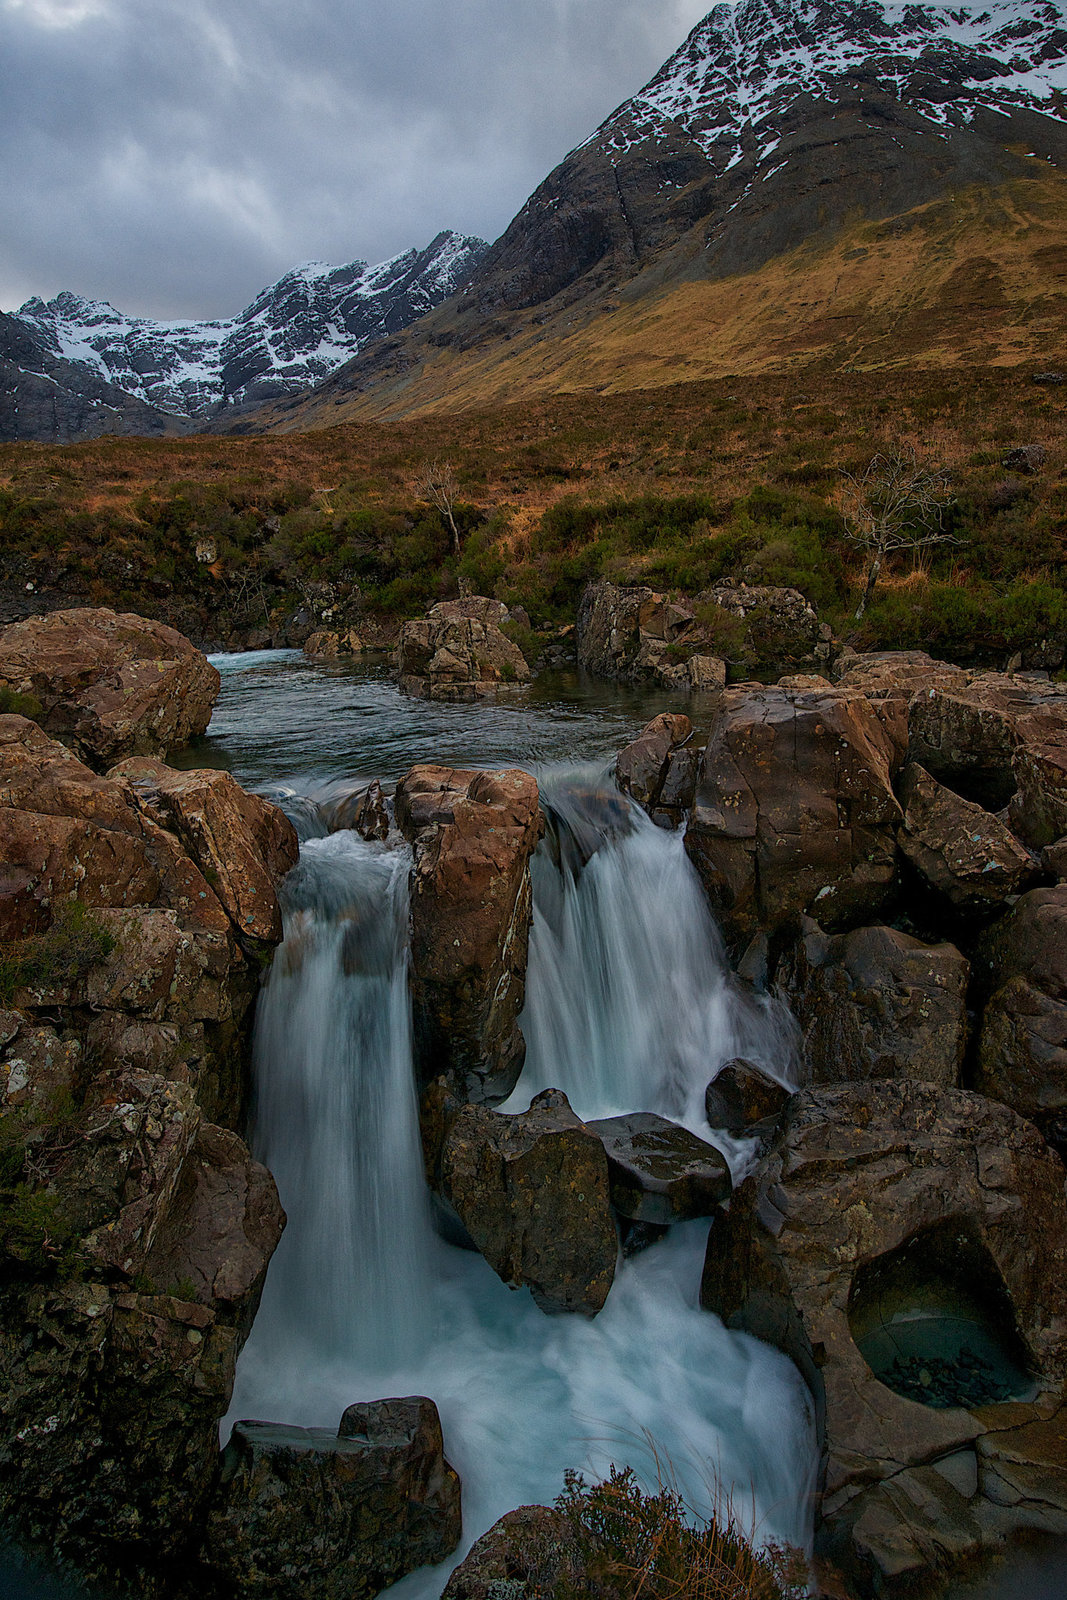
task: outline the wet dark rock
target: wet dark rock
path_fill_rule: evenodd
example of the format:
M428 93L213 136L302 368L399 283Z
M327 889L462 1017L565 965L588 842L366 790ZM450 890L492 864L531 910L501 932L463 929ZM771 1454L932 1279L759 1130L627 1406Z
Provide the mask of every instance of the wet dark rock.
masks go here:
M952 1088L958 1081L967 1043L967 987L971 965L952 944L926 945L911 936L885 926L866 927L831 937L809 919L802 919L800 935L779 964L777 975L803 1033L805 1069L813 1083L831 1083L882 1078L914 1078Z
M451 1574L441 1600L545 1600L556 1593L557 1586L571 1586L576 1593L585 1581L583 1556L571 1520L554 1508L534 1505L510 1511L477 1540L462 1563Z
M1067 1449L1067 1427L1057 1407L1067 1363L1067 1210L1061 1166L1031 1123L984 1097L918 1082L884 1081L801 1091L786 1112L782 1134L710 1232L701 1301L726 1321L771 1341L796 1360L814 1395L826 1469L816 1545L835 1560L862 1595L892 1593L938 1566L950 1566L1013 1530L1067 1509L1067 1475L1046 1477L1045 1504L1032 1469L1026 1490L1012 1497L996 1487L1011 1431L1031 1426L1054 1436L1033 1446L1033 1454ZM906 1370L902 1392L891 1387L892 1332L903 1317L901 1338L931 1338L913 1318L917 1302L934 1316L930 1326L963 1328L957 1349L901 1347L902 1356L921 1355L933 1382L926 1355L949 1362L938 1383L957 1382L954 1405L917 1401ZM976 1412L980 1372L963 1363L962 1350L991 1361L989 1340L1019 1399Z
M634 1113L587 1123L588 1128L602 1140L608 1159L611 1204L621 1216L641 1222L663 1225L710 1215L732 1190L728 1162L716 1148L684 1128L652 1113Z
M374 779L361 799L353 821L354 828L364 839L383 841L388 837L391 825L386 801L380 782Z
M575 1116L561 1091L548 1090L536 1096L527 1112L507 1117L481 1106L465 1105L454 1118L443 1142L439 1167L441 1192L493 1269L510 1287L528 1286L541 1309L548 1311L579 1311L592 1316L604 1306L614 1275L618 1245L610 1207L608 1163L601 1140Z
M684 843L730 940L746 941L761 928L772 928L806 912L836 928L876 914L891 893L895 878L895 828L901 813L890 782L895 747L866 698L839 691L804 693L741 685L721 695L698 771L695 801Z
M1032 890L1021 898L1007 917L990 929L981 947L992 990L980 1023L976 1088L1035 1121L1062 1147L1067 1107L1067 882L1049 888Z
M909 763L902 774L897 793L904 808L904 823L899 835L899 847L928 883L960 911L993 913L1035 876L1035 862L1006 826L986 809L966 800L938 782L917 763Z
M775 1127L793 1092L765 1074L751 1062L738 1058L726 1063L707 1087L705 1094L705 1113L710 1126L727 1132L736 1138L750 1134L769 1136Z
M90 765L104 767L130 754L166 755L206 729L220 685L219 674L199 650L172 628L132 614L119 614L106 609L77 608L15 622L0 631L0 687L22 698L26 710L52 737L69 746Z
M207 1552L210 1567L239 1595L274 1600L305 1600L310 1592L327 1600L366 1600L417 1567L442 1561L457 1545L461 1529L459 1478L444 1457L440 1423L434 1402L420 1396L349 1406L337 1432L250 1421L236 1423L222 1458L221 1476L208 1521Z
M443 1074L462 1097L495 1103L509 1095L520 1073L526 1049L517 1020L523 1004L531 906L529 859L542 831L536 780L520 770L479 773L418 765L398 785L394 804L397 824L414 847L411 881L412 976L416 1069L421 1087Z
M619 787L631 796L651 815L659 806L672 769L673 758L692 736L692 722L683 714L662 713L651 721L637 738L621 751L616 761L615 772ZM678 788L677 771L671 787L672 800Z

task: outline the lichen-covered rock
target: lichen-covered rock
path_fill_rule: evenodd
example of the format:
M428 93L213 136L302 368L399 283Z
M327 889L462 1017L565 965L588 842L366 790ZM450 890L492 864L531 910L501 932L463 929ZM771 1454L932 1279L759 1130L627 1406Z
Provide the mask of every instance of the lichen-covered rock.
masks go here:
M701 1300L726 1320L776 1344L797 1361L815 1397L825 1458L825 1480L817 1538L864 1595L894 1593L896 1589L1028 1523L1032 1507L1008 1504L975 1459L975 1445L992 1431L1059 1416L1059 1392L1067 1367L1067 1211L1061 1166L1032 1124L982 1096L917 1082L881 1081L800 1092L786 1111L783 1132L710 1233ZM951 1359L952 1345L893 1362L883 1334L923 1339L915 1308L963 1328L961 1350L984 1350L984 1357ZM1067 1440L1062 1416L1055 1425L1061 1452ZM1015 1364L994 1367L994 1349ZM931 1493L943 1473L946 1493ZM990 1454L1010 1446L1003 1436Z
M865 698L836 691L809 693L739 685L721 695L698 771L695 801L685 835L686 848L729 937L743 940L805 912L836 928L876 914L891 893L895 878L895 828L901 814L891 783L895 745Z
M887 926L864 927L831 938L809 919L802 919L800 935L781 960L775 976L784 989L803 1035L805 1068L809 1082L830 1083L881 1078L917 1078L951 1088L957 1084L967 1044L967 988L971 965L952 944L929 945Z
M303 644L303 653L311 660L332 661L360 654L364 648L363 639L355 629L344 631L320 629L310 634Z
M489 1264L510 1287L529 1286L537 1304L547 1311L579 1311L594 1316L604 1305L613 1280L618 1248L610 1206L608 1163L601 1140L576 1117L562 1092L548 1089L534 1098L528 1112L506 1117L483 1106L465 1105L452 1121L440 1154L440 1190Z
M452 1573L440 1600L546 1600L560 1591L578 1593L587 1581L583 1556L572 1522L560 1510L535 1504L510 1511L477 1540L462 1563Z
M964 686L969 679L966 669L936 659L921 651L895 651L860 653L845 649L835 665L834 677L839 687L848 692L859 692L873 700L899 699L907 703L916 692L924 692L935 688Z
M975 803L966 800L938 782L917 763L910 763L901 775L898 794L904 809L904 822L898 838L901 851L928 882L956 908L966 912L994 912L1036 875L1035 863L1002 821Z
M156 761L134 758L117 765L108 776L124 779L132 786L140 808L159 826L175 834L215 890L239 937L274 944L281 939L281 917L275 890L276 883L295 863L300 849L294 827L278 807L244 791L228 773L213 770L175 771Z
M523 1004L531 904L529 860L542 830L536 780L520 770L481 773L418 765L398 785L395 800L396 822L414 847L411 879L412 979L417 1076L423 1087L443 1073L462 1097L494 1103L507 1097L519 1077L526 1049L517 1020Z
M1021 898L1009 914L989 931L981 947L988 968L992 992L984 1009L980 1026L976 1088L1035 1121L1059 1148L1067 1149L1067 883L1031 891Z
M104 609L79 608L26 619L0 630L0 685L31 703L31 714L51 736L64 742L91 765L104 767L129 754L166 755L206 729L221 682L217 670L180 633L160 623Z
M909 709L909 755L942 783L995 810L1008 803L1017 785L1015 758L1019 748L1059 742L1067 735L1067 686L1004 674L971 674L964 685L938 685L912 697Z
M526 683L531 671L520 649L492 622L484 622L468 616L431 615L426 618L404 623L397 649L397 665L401 692L416 698L464 702L495 694L502 686Z
M1013 767L1017 788L1010 805L1010 819L1019 836L1036 849L1053 844L1067 833L1067 719L1065 726L1054 738L1020 745L1013 758Z
M826 660L830 654L829 645L822 635L817 614L808 600L796 590L787 587L745 584L720 583L696 596L693 607L712 604L744 625L743 653L754 663L762 666L775 665L782 667Z
M422 1396L352 1406L344 1413L338 1432L250 1421L236 1423L223 1455L221 1475L208 1523L207 1550L209 1564L234 1594L262 1600L305 1600L311 1593L325 1600L367 1600L417 1566L440 1562L457 1546L461 1529L459 1478L444 1457L440 1423L434 1403Z
M721 1152L683 1127L652 1113L634 1113L590 1122L587 1127L602 1140L608 1159L611 1204L621 1217L662 1226L713 1214L717 1206L730 1196L731 1182L729 1167Z

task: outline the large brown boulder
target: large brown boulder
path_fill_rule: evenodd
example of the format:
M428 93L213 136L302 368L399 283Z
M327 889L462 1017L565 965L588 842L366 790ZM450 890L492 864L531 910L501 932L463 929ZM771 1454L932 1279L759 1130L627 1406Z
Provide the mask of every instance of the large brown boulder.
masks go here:
M915 1078L950 1087L957 1085L968 1039L967 994L970 964L952 944L928 945L895 929L877 925L830 937L810 919L804 919L799 937L782 958L775 977L784 989L803 1035L805 1072L809 1081L823 1084L878 1078Z
M453 702L469 702L495 693L503 686L526 683L531 671L520 649L491 622L484 622L468 616L432 616L404 623L397 649L397 665L401 692L416 698Z
M416 1068L422 1086L443 1074L462 1097L494 1103L508 1097L520 1074L526 1048L517 1021L523 1005L531 904L529 860L542 830L537 782L520 770L481 773L433 766L416 766L398 785L395 800L396 822L414 847L411 879L411 939Z
M835 928L870 918L888 899L895 882L895 828L901 814L891 783L896 748L867 699L835 690L807 692L746 686L726 690L718 703L698 771L695 801L685 836L686 848L729 937L740 941L806 913Z
M588 1128L601 1139L608 1157L611 1203L617 1213L628 1220L662 1226L713 1214L717 1206L729 1197L731 1186L730 1168L720 1151L685 1128L653 1113L633 1113L589 1122Z
M536 1097L527 1112L508 1117L482 1106L465 1105L455 1117L444 1140L439 1163L439 1191L458 1216L471 1239L505 1283L514 1288L528 1285L537 1304L545 1311L579 1311L592 1316L603 1307L613 1280L617 1251L616 1231L611 1214L607 1156L600 1138L576 1117L562 1092L549 1089Z
M981 1018L976 1087L1035 1121L1060 1148L1067 1148L1067 882L1031 891L1020 899L1008 916L990 930L982 946L992 991Z
M104 767L130 754L166 755L206 729L221 684L217 670L180 633L160 623L104 609L79 608L21 620L0 630L0 687L23 701L22 709L92 765Z
M904 809L904 823L899 835L900 850L929 884L961 912L995 912L1037 874L1034 861L1010 831L996 816L943 786L917 763L909 763L901 776L898 794Z
M691 787L695 780L696 752L685 748L692 736L692 722L683 714L662 713L650 721L639 736L621 751L616 761L615 774L619 787L634 798L641 807L653 816L664 803L681 820L682 805L676 803L683 795L685 784L678 763L685 763Z
M240 937L277 944L283 932L275 885L296 862L299 846L295 828L278 807L244 791L228 773L213 770L175 771L156 761L133 757L113 768L109 776L128 780L141 808L151 820L176 835L214 889Z
M1021 1425L1043 1423L1055 1433L1061 1461L1067 1433L1058 1409L1067 1360L1067 1210L1061 1166L1030 1122L978 1095L911 1081L881 1081L802 1092L789 1104L780 1138L710 1232L701 1301L727 1321L775 1343L798 1362L815 1396L824 1453L824 1483L817 1543L845 1567L860 1594L894 1595L1020 1526L1035 1525L1052 1509L1067 1510L1067 1482L1046 1481L1044 1497L1032 1487L1012 1497L998 1489L998 1474L1022 1476L1010 1453L1048 1451L1048 1441L1019 1439Z
M1023 839L1036 849L1053 844L1067 833L1067 725L1054 737L1022 745L1014 752L1013 767L1017 790L1011 801L1010 814L1012 825Z
M445 1458L439 1417L433 1401L419 1396L354 1405L345 1411L337 1432L245 1420L235 1425L222 1459L221 1479L208 1521L208 1562L233 1594L270 1600L305 1600L310 1593L328 1600L366 1600L417 1567L442 1561L457 1545L461 1531L460 1480Z

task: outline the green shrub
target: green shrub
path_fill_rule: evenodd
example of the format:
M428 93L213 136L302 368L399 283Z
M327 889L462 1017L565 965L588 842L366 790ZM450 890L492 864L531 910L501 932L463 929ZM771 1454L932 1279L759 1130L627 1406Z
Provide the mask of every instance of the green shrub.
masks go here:
M81 900L59 902L54 911L52 924L44 934L0 944L0 1003L8 1003L19 988L48 989L75 985L96 965L106 960L114 948L114 938Z

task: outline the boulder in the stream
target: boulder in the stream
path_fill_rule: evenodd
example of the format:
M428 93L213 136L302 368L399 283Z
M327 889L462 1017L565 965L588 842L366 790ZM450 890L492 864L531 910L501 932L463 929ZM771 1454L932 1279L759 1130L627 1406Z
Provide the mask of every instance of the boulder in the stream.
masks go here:
M425 619L404 622L397 650L400 692L416 698L452 702L468 702L496 693L504 686L526 683L531 671L520 649L492 622L464 616L431 615Z
M104 767L129 754L166 755L206 729L220 685L219 673L195 647L176 630L133 614L119 614L106 609L78 608L25 619L0 629L0 686L53 737L68 745L91 766Z
M775 979L785 990L803 1035L805 1068L808 1080L821 1083L908 1077L954 1087L958 1081L968 1039L967 992L970 964L953 944L928 945L894 928L877 925L830 937L809 918L801 919L799 935L780 960Z
M735 1138L750 1135L767 1137L771 1134L794 1091L764 1073L754 1063L742 1058L735 1058L724 1065L707 1087L705 1093L705 1113L710 1127L725 1131Z
M455 1115L445 1136L439 1157L439 1184L442 1197L452 1207L475 1245L502 1279L512 1287L528 1286L537 1304L545 1311L577 1311L594 1316L604 1305L614 1277L618 1244L611 1212L608 1165L602 1140L573 1113L563 1092L548 1089L534 1098L527 1112L508 1117L478 1105L466 1105Z
M415 766L398 785L394 804L397 823L414 848L411 878L411 941L416 1073L422 1087L443 1073L462 1097L495 1103L507 1097L519 1077L526 1049L517 1020L523 1006L531 906L529 860L542 830L537 782L517 768L500 772L475 772L435 766Z
M878 1081L802 1091L790 1102L779 1137L710 1231L701 1302L727 1321L779 1346L798 1364L814 1396L824 1467L817 1545L838 1563L862 1596L895 1594L1022 1527L1067 1528L1067 1473L1034 1468L1034 1456L1067 1460L1067 1413L1060 1408L1067 1367L1067 1211L1062 1166L1031 1123L983 1096L910 1081Z
M711 1214L731 1193L729 1164L717 1149L685 1128L653 1113L634 1113L589 1122L586 1126L602 1140L608 1159L611 1204L619 1215L630 1220L662 1226Z
M440 1562L455 1548L461 1532L460 1481L445 1457L438 1410L431 1400L417 1396L354 1405L345 1410L338 1432L252 1421L237 1422L225 1451L207 1529L207 1561L233 1594L255 1600L366 1600L417 1567Z
M1033 890L1021 897L1011 912L988 932L980 949L992 990L981 1018L976 1088L1037 1122L1050 1140L1067 1153L1067 882Z
M636 739L623 749L616 760L615 773L619 787L634 798L645 811L654 816L660 812L675 825L681 821L684 809L692 800L697 752L686 747L692 736L692 722L683 714L662 713L653 719Z
M898 750L866 698L837 690L802 692L746 685L724 691L718 703L698 771L695 801L685 835L686 848L730 940L745 941L761 928L774 928L805 912L836 928L865 920L885 903L895 883L895 829L901 814L891 783Z

